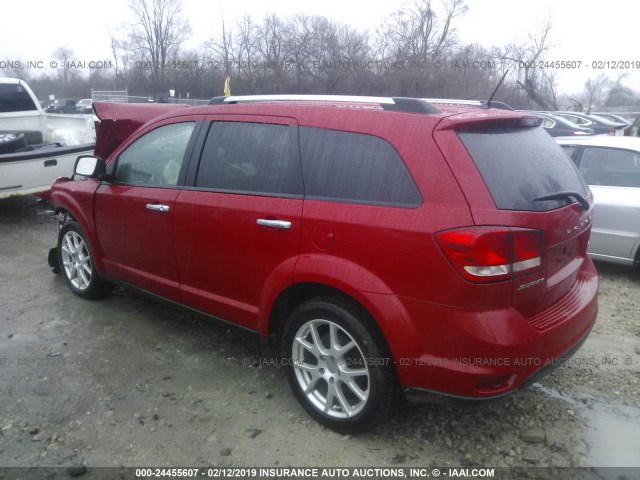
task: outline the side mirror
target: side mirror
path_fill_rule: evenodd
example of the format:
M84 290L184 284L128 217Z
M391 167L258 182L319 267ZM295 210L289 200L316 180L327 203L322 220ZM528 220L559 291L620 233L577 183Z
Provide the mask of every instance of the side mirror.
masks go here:
M106 173L106 165L103 159L95 156L88 155L78 156L74 169L74 175L78 175L86 177L94 178L101 180Z

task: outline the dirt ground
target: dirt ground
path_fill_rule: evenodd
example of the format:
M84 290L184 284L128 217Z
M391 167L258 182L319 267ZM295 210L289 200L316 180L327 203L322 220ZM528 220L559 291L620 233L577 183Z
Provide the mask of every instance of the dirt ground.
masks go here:
M640 467L640 271L597 263L601 277L600 314L591 336L572 360L533 386L511 397L480 406L465 406L429 399L418 404L402 404L396 415L374 430L357 436L335 434L310 419L290 393L283 372L268 362L262 363L256 338L189 317L130 292L118 288L104 301L85 301L71 294L62 277L53 275L46 263L48 249L56 243L57 223L47 205L36 205L33 197L0 201L0 467L87 465L88 469L103 466L335 466L419 466L446 467L467 466Z

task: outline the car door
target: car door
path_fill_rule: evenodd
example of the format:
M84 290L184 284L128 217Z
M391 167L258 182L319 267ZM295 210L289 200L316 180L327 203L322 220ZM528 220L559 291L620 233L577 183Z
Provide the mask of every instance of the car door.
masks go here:
M586 146L583 150L578 164L581 172L594 194L595 206L589 252L595 256L610 257L622 260L632 261L640 238L640 152L616 148Z
M176 256L180 277L183 302L197 309L252 329L258 329L260 305L274 292L291 283L295 263L299 254L303 193L296 121L292 119L251 116L211 116L197 173L192 175L189 186L179 193L175 207L175 230Z
M117 154L112 172L112 181L102 183L97 190L95 197L95 217L96 227L104 255L105 272L109 275L158 295L179 301L179 280L174 256L173 227L175 201L186 173L187 163L196 129L197 121L183 118L149 128Z

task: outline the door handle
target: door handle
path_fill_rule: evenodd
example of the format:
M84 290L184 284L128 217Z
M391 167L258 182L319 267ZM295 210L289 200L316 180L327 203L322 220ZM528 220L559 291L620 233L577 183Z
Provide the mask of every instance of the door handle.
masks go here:
M291 228L292 225L290 221L280 220L276 220L262 219L258 218L256 223L258 225L270 228L281 229L287 230Z
M169 211L169 206L165 205L157 204L146 204L146 208L149 210L153 211L162 212L164 213Z

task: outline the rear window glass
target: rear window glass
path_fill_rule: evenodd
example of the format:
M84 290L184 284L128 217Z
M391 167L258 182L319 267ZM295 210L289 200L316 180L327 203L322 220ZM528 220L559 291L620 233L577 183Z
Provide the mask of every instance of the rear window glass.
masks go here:
M317 199L399 206L416 206L422 203L422 199L413 180L402 159L393 146L383 139L370 135L308 127L300 127L300 144L306 196Z
M550 136L540 127L510 127L504 128L457 132L478 169L498 209L509 210L546 211L562 207L572 202L570 199L535 201L536 198L564 191L572 191L586 196L588 192L585 184L573 163Z
M0 113L24 111L36 110L36 106L27 91L21 85L11 84L2 84L0 87Z

